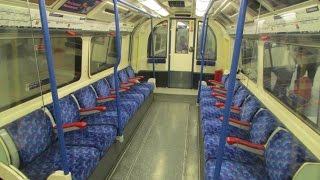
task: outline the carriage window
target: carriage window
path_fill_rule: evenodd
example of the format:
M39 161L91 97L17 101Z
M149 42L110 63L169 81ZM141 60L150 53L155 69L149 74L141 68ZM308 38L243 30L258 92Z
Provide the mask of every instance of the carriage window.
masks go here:
M185 21L177 20L176 29L175 49L176 54L177 53L184 54L188 54L189 42L189 21Z
M157 58L163 59L167 57L167 40L168 26L168 22L165 20L156 25L153 29L154 33L154 56L157 60ZM151 32L148 39L148 48L147 50L148 58L151 58Z
M309 38L304 38L302 43L300 40L293 43L283 42L284 41L266 42L264 46L264 69L263 73L264 81L264 88L294 112L310 126L320 134L320 95L319 97L320 91L320 42L316 42L319 37L311 37ZM293 36L289 41L293 41Z
M115 38L110 36L96 36L98 37L93 37L91 41L91 48L90 69L90 74L93 75L97 73L105 70L114 66L116 59L117 52Z
M257 82L257 41L253 40L244 39L242 42L241 51L241 60L240 68L245 75L250 79L255 82Z
M216 38L216 37L213 31L209 25L207 31L205 50L204 53L204 60L207 61L216 61L216 54L217 48L216 43L217 45ZM202 24L204 23L200 22L198 24L198 30L197 47L197 55L196 57L198 61L201 61L200 43L201 40L202 26ZM211 63L206 63L206 65L209 65ZM198 63L196 64L200 64L202 63Z
M9 38L0 39L0 53L1 57L0 62L0 80L1 84L0 89L0 111L4 110L22 103L33 98L40 96L40 82L41 84L41 91L45 93L50 91L49 79L43 41L43 38L19 38L15 37ZM60 87L71 83L80 79L81 71L82 39L77 37L51 37L52 52L54 61L57 85Z

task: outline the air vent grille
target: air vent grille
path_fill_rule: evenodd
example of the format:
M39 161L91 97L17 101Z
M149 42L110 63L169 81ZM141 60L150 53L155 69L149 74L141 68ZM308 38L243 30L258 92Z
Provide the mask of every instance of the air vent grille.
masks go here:
M191 17L191 14L182 13L178 13L174 15L177 17Z
M176 1L168 1L169 6L172 7L185 7L185 2L180 0Z

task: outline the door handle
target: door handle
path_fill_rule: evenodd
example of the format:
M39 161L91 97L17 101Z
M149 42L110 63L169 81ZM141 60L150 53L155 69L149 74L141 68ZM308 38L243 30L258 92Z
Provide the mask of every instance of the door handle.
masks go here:
M189 52L194 52L194 47L189 47Z

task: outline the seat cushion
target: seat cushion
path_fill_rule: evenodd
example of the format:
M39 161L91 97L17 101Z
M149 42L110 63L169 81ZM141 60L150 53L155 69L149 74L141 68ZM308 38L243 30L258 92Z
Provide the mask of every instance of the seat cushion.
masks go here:
M121 99L120 102L120 111L125 112L131 117L132 117L134 113L138 110L139 106L139 105L136 101L132 100L125 99ZM108 111L117 111L116 101L111 101L107 102L98 104L100 106L106 106Z
M106 111L108 112L97 113L90 115L84 117L83 121L88 123L90 125L112 125L116 127L118 126L117 117L117 111ZM128 122L130 118L128 114L125 112L121 112L121 118L120 118L122 129L125 127Z
M263 164L262 157L253 153L246 151L226 143L224 150L224 154L223 159L228 160L245 163L248 164L258 164L256 163ZM217 157L217 153L219 145L220 135L213 134L215 135L209 134L211 135L206 135L204 139L204 145L205 159L207 160L212 159L216 159Z
M224 109L219 108L211 105L207 106L202 106L201 109L201 118L202 120L207 119L217 119L224 115ZM230 114L230 118L240 119L240 115L239 114L233 113L231 112Z
M75 147L70 146L66 146L67 159L70 167L70 171L72 175L72 179L83 180L87 179L92 172L95 167L98 163L100 154L98 150L94 148L87 147L73 146ZM56 144L43 153L32 162L25 167L21 169L22 171L29 179L46 180L48 176L57 170L62 170L61 163L59 149Z
M218 119L213 120L209 119L204 119L201 126L202 128L202 132L203 136L210 134L220 134L221 132L222 122ZM233 136L238 137L243 139L247 139L249 132L243 130L233 126L228 126L228 136Z
M221 170L219 179L224 180L265 180L269 179L267 174L262 164L257 164L253 165L232 161L224 160L221 167ZM206 180L213 180L214 178L214 174L216 162L217 161L213 159L206 162L205 172Z
M65 143L66 145L73 146L78 146L93 147L99 150L101 156L106 152L113 143L115 139L117 131L116 130L115 126L101 125L97 126L88 126L82 129L72 131L64 133Z

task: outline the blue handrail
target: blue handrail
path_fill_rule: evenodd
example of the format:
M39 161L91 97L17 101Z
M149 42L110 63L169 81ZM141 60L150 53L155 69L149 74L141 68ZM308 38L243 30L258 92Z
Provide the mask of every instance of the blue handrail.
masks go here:
M61 110L60 110L58 94L57 89L55 74L53 60L50 36L47 18L45 5L45 1L43 0L39 0L39 8L42 27L42 31L44 36L45 50L47 60L47 64L49 73L49 77L50 81L51 91L54 107L54 113L57 127L60 155L62 163L63 170L65 175L69 174L69 165L67 159L66 150L64 140L64 136L61 118Z
M233 97L236 78L238 63L240 54L241 46L243 35L243 31L245 20L247 5L248 0L242 0L240 5L240 9L237 26L235 41L234 45L234 49L231 68L229 78L227 94L227 98L225 104L224 119L222 125L221 132L217 154L217 158L216 162L214 175L214 179L219 179L224 153L225 144L227 135L227 129L229 121L230 109L231 109L232 97Z
M114 66L114 76L115 86L116 98L117 116L118 123L117 130L117 136L122 136L123 134L122 130L120 106L119 85L118 68L119 65L121 60L121 37L119 19L118 8L117 4L118 2L117 0L113 0L114 6L115 28L116 26L116 39L117 55L116 60L117 60Z
M208 17L207 19L207 14L205 14L203 20L202 28L201 33L200 49L201 59L201 64L200 75L198 87L198 92L197 103L199 103L200 102L201 88L202 87L201 84L203 78L203 74L204 58L205 58L204 55L206 40L207 30L206 30L208 26L207 25Z
M153 65L153 78L155 78L155 66L154 51L154 42L153 44L154 40L154 36L153 25L153 17L150 17L151 25L151 54Z

